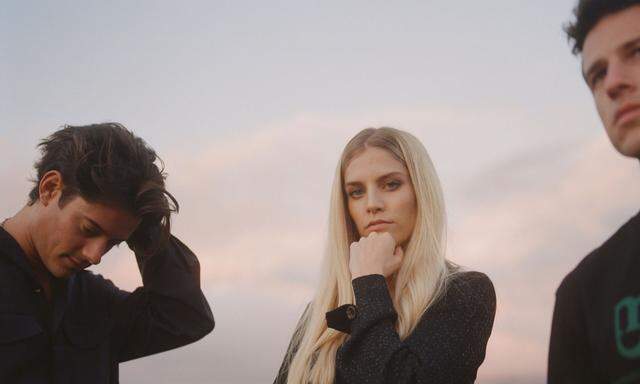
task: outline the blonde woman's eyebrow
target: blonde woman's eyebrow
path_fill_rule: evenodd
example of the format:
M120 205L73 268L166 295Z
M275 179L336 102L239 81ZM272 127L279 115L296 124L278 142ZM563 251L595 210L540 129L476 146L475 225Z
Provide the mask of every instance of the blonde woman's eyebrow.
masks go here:
M398 171L392 171L376 177L376 181L378 181L391 177L396 176L406 177L406 174L402 172ZM350 181L345 183L345 187L352 186L359 186L363 184L362 182L358 181Z
M402 177L406 177L406 174L402 172L396 171L388 173L387 173L378 177L377 180L381 180L386 179L392 177L398 177L398 176Z
M349 182L345 183L345 189L346 187L355 186L361 186L362 184L361 182L357 181L351 181L353 182Z

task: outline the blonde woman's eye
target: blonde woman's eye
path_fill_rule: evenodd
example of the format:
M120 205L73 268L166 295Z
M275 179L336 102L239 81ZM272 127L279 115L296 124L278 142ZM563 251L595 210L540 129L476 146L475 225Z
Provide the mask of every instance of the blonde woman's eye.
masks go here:
M388 190L394 190L398 188L401 184L399 181L389 181L391 182L387 182L386 185L385 185Z
M356 198L361 196L363 192L362 191L361 189L355 189L348 192L349 197Z

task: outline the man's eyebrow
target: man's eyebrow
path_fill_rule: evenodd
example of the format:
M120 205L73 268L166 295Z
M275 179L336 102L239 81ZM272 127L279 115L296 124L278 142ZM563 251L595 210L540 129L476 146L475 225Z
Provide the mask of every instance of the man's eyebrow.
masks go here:
M87 220L101 232L101 233L106 234L106 232L97 222L85 215L85 219ZM114 238L112 240L116 241L117 242L122 242L126 241L126 239L122 239Z
M588 69L582 73L583 78L587 84L589 83L588 79L591 74L592 73L601 68L605 65L605 60L603 59L598 59L588 67Z
M602 59L597 60L588 67L586 71L583 72L583 76L584 80L588 82L588 78L591 73L600 68L606 60ZM615 50L618 51L626 51L636 45L640 44L640 35L624 43Z
M636 45L640 44L640 36L637 37L627 42L622 45L621 50L623 50L624 51L629 49Z

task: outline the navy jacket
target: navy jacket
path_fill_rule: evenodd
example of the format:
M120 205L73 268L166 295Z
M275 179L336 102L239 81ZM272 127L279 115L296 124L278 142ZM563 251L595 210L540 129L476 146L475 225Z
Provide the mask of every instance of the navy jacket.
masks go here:
M199 264L195 255L175 237L171 237L169 244L161 251L145 259L137 258L144 286L130 292L120 290L110 281L88 271L79 272L67 279L58 280L54 283L52 302L48 302L42 289L34 278L24 253L17 243L4 229L0 228L0 383L25 384L118 384L118 363L175 348L198 340L213 329L214 321L211 311L199 285Z

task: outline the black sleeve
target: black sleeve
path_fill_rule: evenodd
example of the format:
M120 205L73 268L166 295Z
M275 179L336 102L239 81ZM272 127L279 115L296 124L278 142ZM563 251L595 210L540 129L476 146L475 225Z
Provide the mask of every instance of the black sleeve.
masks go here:
M563 282L557 291L552 323L548 365L548 384L598 383L597 376L593 370L589 355L588 339L586 330L584 313L581 309L580 298L576 291L577 287L571 273Z
M274 381L274 384L285 384L287 380L289 367L292 359L296 352L299 346L296 342L299 337L304 331L303 329L304 325L304 320L308 314L309 309L310 311L311 304L308 304L300 319L297 324L293 335L291 339L288 347L277 375Z
M210 308L200 288L200 269L198 260L191 250L178 239L172 236L167 245L160 251L144 259L136 255L143 282L143 286L130 293L119 289L111 284L111 306L112 328L110 334L114 360L121 362L179 347L197 340L209 333L214 328L214 319Z
M486 346L492 328L496 302L493 285L486 275L475 272L462 273L451 281L443 297L424 314L416 328L409 337L401 342L394 325L397 316L383 276L379 275L365 276L352 280L358 311L357 318L353 321L351 335L338 351L336 359L336 377L340 383L392 383L396 384L411 383L453 383L457 384L474 382L477 370L484 359Z

